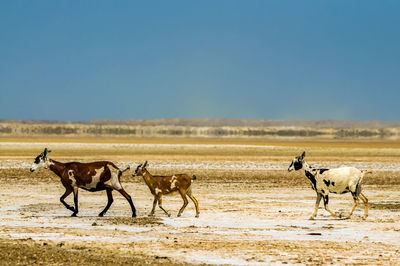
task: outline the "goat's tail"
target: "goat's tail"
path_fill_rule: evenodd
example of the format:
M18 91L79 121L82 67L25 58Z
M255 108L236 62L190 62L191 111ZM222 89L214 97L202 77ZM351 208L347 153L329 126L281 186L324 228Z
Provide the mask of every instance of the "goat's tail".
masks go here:
M362 173L361 176L358 181L356 185L356 190L357 196L360 192L361 194L361 189L360 185L362 182L365 174L372 174L372 170L362 170L361 173Z
M371 170L364 170L361 172L365 175L366 174L371 174L374 172Z
M192 180L196 180L197 178L194 174L192 177Z
M372 174L372 170L362 170L361 172L361 176L358 182L357 187L359 183L361 183L366 173L367 174Z
M130 166L127 166L126 169L122 170L120 170L122 175L124 172L129 170L130 168Z

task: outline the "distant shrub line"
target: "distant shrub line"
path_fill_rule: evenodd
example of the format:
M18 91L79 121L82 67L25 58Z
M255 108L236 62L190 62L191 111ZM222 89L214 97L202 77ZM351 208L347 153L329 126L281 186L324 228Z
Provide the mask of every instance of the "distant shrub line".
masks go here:
M228 127L212 126L208 127L194 126L139 126L121 125L117 126L113 125L75 124L52 124L48 125L44 124L5 124L0 123L0 136L7 136L61 135L76 136L135 136L158 137L166 136L203 137L310 137L333 138L352 138L356 137L371 138L398 138L400 135L400 128L367 129L347 128L319 128L285 127L244 127L240 126L234 127Z

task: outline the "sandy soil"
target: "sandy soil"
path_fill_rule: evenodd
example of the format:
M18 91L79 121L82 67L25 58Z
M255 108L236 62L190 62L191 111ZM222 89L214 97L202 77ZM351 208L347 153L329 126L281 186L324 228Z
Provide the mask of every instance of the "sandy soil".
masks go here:
M351 220L340 220L329 217L326 211L320 208L318 218L313 221L308 220L313 208L315 194L307 187L298 187L268 188L268 182L252 182L248 180L214 181L200 179L194 184L193 193L198 198L201 210L200 218L194 218L194 205L189 204L182 217L167 217L158 209L154 218L146 217L150 210L152 199L142 180L124 183L125 188L131 195L138 210L138 218L130 218L130 210L127 202L121 196L114 192L115 200L105 218L96 217L106 203L106 194L101 192L93 193L80 191L80 210L79 217L69 217L70 212L64 208L58 200L63 190L56 177L46 180L22 178L0 179L2 190L0 194L0 238L30 241L51 247L72 252L93 250L105 250L103 254L114 254L116 261L127 262L128 257L139 263L203 263L228 264L303 263L396 264L400 263L400 187L385 187L367 186L364 190L371 203L370 215L366 221L362 221L363 208L359 206ZM331 197L331 207L339 212L347 212L351 206L351 197L347 195ZM179 195L172 195L164 198L164 206L175 215L182 203ZM106 264L111 261L101 261Z
M0 155L0 249L0 261L4 264L65 264L218 264L249 265L282 264L369 264L400 265L400 196L399 161L393 158L376 163L369 161L358 162L364 167L371 167L377 171L364 186L364 193L371 201L368 220L362 220L363 204L358 207L350 220L333 219L321 206L316 220L308 220L313 210L315 194L308 185L306 178L299 173L288 174L284 167L289 163L278 158L268 161L248 156L243 161L232 158L206 161L192 156L180 156L177 161L154 156L150 168L155 174L183 172L196 174L198 178L193 185L193 195L199 200L200 218L195 218L195 209L191 201L181 217L175 217L183 202L178 194L164 197L162 205L174 215L168 218L157 208L155 217L148 217L152 204L152 196L141 178L132 178L129 173L122 176L122 184L132 197L138 213L138 218L132 218L128 203L118 192L114 192L114 203L104 218L96 217L108 202L105 192L89 192L80 190L78 217L70 217L71 213L58 200L65 190L56 176L46 169L32 175L28 169L34 158L29 159L17 157L10 159ZM340 213L347 213L353 204L350 194L330 196L330 208ZM137 156L134 162L127 156L115 162L122 166L128 164L133 166L144 158ZM392 166L389 173L382 171L388 165ZM337 161L323 162L334 166ZM72 196L66 199L72 205ZM101 157L97 155L87 160ZM351 161L343 164L355 163Z

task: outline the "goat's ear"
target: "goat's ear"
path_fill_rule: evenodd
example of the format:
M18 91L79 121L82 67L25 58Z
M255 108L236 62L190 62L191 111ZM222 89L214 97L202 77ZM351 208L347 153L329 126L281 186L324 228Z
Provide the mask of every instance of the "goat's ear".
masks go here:
M146 161L143 166L144 169L147 165L149 163L147 162L149 161Z
M301 156L301 159L304 159L306 155L306 152L304 151Z

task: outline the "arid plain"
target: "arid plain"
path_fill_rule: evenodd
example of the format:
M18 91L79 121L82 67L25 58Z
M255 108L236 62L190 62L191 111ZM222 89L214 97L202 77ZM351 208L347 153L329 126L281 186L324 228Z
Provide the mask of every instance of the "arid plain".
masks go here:
M0 240L2 264L135 264L298 264L372 264L395 265L400 263L400 141L339 140L307 141L287 140L208 138L106 138L85 137L67 138L59 137L16 138L4 137L0 138ZM61 161L87 161L110 160L120 167L131 166L131 170L122 176L121 182L137 207L138 218L131 218L129 205L118 192L114 192L114 203L104 218L97 216L107 203L106 193L80 191L78 217L70 217L71 213L58 201L64 190L58 177L48 170L30 173L29 168L35 157L46 147L51 149L50 158ZM324 210L322 203L316 220L308 220L313 210L315 195L303 173L286 171L290 161L304 150L307 152L307 162L318 167L330 168L344 166L354 166L361 169L371 169L374 173L364 179L363 191L370 203L369 217L363 221L363 204L359 206L350 220L334 219ZM183 202L178 194L163 197L163 206L173 214L169 218L158 208L155 217L148 217L152 204L152 195L141 177L132 178L133 169L145 160L149 162L149 171L155 174L187 173L197 175L193 185L193 195L199 200L200 218L195 218L194 204L190 202L181 218L175 217ZM348 213L353 202L350 194L338 195L330 196L330 208L337 212ZM72 204L71 195L66 201Z

